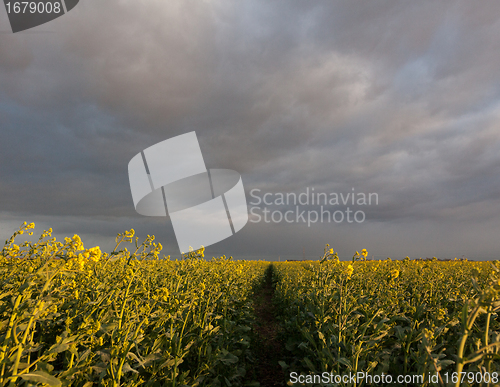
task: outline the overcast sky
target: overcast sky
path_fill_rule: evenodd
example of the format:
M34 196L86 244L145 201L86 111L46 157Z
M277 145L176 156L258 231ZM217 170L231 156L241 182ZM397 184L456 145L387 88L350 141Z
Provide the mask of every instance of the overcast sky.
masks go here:
M0 10L0 238L5 241L24 220L37 223L36 234L52 226L57 238L79 234L88 248L96 244L109 251L117 233L133 227L142 238L153 233L164 246L165 255L180 256L169 218L144 217L135 212L128 179L128 163L134 155L157 142L195 130L208 168L229 168L240 172L249 202L252 188L264 193L302 193L308 188L329 194L357 192L378 193L378 205L350 207L365 211L364 223L280 223L250 222L234 236L207 248L208 255L226 254L239 258L318 258L327 242L345 259L364 247L376 258L431 257L446 258L499 259L500 248L500 3L463 1L417 2L385 1L320 1L82 0L69 14L28 31L12 34L5 9ZM283 211L291 208L272 204L268 209ZM320 211L318 206L301 206L301 210ZM346 209L341 205L328 208L333 211Z

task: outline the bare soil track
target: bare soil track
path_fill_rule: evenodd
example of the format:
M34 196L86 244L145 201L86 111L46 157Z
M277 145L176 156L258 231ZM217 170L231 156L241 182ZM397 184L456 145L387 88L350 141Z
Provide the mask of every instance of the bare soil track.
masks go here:
M255 370L258 381L262 387L281 387L286 386L285 378L285 374L278 362L283 359L282 355L283 351L283 345L279 339L280 326L276 319L273 298L274 289L272 285L272 272L270 266L266 274L266 278L264 284L256 293L255 298L254 308L257 321L254 327L256 334L256 340L254 348L257 361L255 365Z

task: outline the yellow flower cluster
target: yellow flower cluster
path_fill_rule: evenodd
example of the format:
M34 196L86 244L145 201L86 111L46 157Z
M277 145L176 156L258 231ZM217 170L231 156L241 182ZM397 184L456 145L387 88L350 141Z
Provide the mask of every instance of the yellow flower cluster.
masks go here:
M67 258L74 258L78 256L76 253L77 251L84 250L84 246L82 241L79 235L75 234L72 238L65 237L65 246L66 254Z
M326 244L323 257L321 257L321 263L327 262L328 261L339 262L338 254L333 250L335 249L328 247L331 245L327 244Z
M354 271L353 265L349 264L346 269L347 278L350 279Z
M83 270L89 262L97 262L101 259L102 253L99 246L96 246L89 249L85 249L77 254L70 250L67 255L70 259L68 261L67 265L70 266L75 265L79 270ZM78 247L80 251L83 249L83 245L79 236L75 235L72 239L67 238L66 243L73 244L73 248Z
M192 246L189 246L189 252L187 253L181 252L183 253L181 253L184 258L203 258L204 256L205 247L202 244L201 247L199 249L195 250L194 250Z
M14 244L13 244L11 248L8 248L4 249L5 255L11 258L18 256L19 251L20 249L18 245Z
M362 249L360 254L357 250L355 253L353 257L353 261L358 260L358 259L364 261L366 260L368 253L366 249Z
M26 223L28 222L24 222L23 225L18 232L19 235L25 234L23 233L28 230L33 229L35 228L35 224L33 222L29 224ZM30 232L29 231L29 235L31 235L34 233Z
M99 258L100 260L102 254L99 246L96 246L84 251L78 255L78 259L81 260L87 260L89 259L95 262L99 261Z

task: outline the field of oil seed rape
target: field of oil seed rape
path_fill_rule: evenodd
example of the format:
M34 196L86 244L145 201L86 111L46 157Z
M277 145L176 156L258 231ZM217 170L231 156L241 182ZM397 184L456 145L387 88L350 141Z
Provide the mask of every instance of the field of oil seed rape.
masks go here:
M32 230L34 224L25 224L5 245L0 257L0 386L21 386L45 385L54 386L194 386L243 385L252 378L247 373L252 355L249 349L252 320L250 294L261 281L268 263L234 261L223 257L209 262L195 258L204 252L193 252L192 257L181 261L158 259L161 245L154 243L154 237L149 237L140 245L132 230L118 235L116 249L110 254L103 254L98 247L86 249L78 235L59 243L51 235L51 230L44 232L36 243L15 244L15 238ZM117 249L123 241L135 244L134 249Z
M321 260L277 263L232 260L225 257L203 260L204 250L191 251L180 261L160 257L161 245L150 236L140 245L133 229L117 236L115 249L108 254L95 247L86 249L78 235L60 242L51 237L52 230L44 231L37 242L16 243L16 238L33 233L34 224L24 224L6 243L0 254L0 386L258 386L256 369L263 358L257 355L274 338L256 335L257 320L255 300L263 300L261 288L274 290L267 306L275 312L278 340L268 346L275 352L272 357L278 367L265 376L267 381L274 379L272 385L291 385L289 373L309 375L325 372L338 375L361 372L377 375L437 375L437 380L406 384L412 386L500 386L500 285L499 262L397 260L367 261L368 251L357 252L349 262L342 262L328 244ZM338 386L361 387L369 384L361 382L340 382ZM130 243L134 247L129 251L122 243Z
M340 262L335 252L327 246L322 261L273 263L273 280L275 287L275 302L278 307L286 344L285 360L280 364L289 371L304 375L325 372L340 375L362 371L375 375L389 374L394 375L437 375L438 383L423 382L422 386L500 386L500 285L499 262L439 261L405 260L365 261L368 252L356 253L351 262ZM365 386L361 383L339 383L343 386Z

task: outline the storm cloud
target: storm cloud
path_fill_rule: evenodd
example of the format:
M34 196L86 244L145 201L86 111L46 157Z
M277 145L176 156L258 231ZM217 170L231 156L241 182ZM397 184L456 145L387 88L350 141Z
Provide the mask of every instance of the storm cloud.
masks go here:
M207 254L269 259L319 256L327 242L345 258L365 247L373 257L468 257L474 259L498 259L500 216L500 39L500 3L443 2L259 1L86 1L61 18L27 31L11 34L6 13L0 11L0 236L6 239L24 220L37 222L37 230L52 227L58 237L79 233L85 242L112 249L116 233L134 227L142 238L152 233L166 246L164 254L179 255L171 224L167 218L147 218L134 212L126 168L132 156L161 140L195 130L208 168L230 168L240 172L248 195L253 188L266 192L302 192L309 186L319 192L377 192L379 205L365 207L366 220L363 224L331 223L302 224L251 223L231 238L207 248Z

